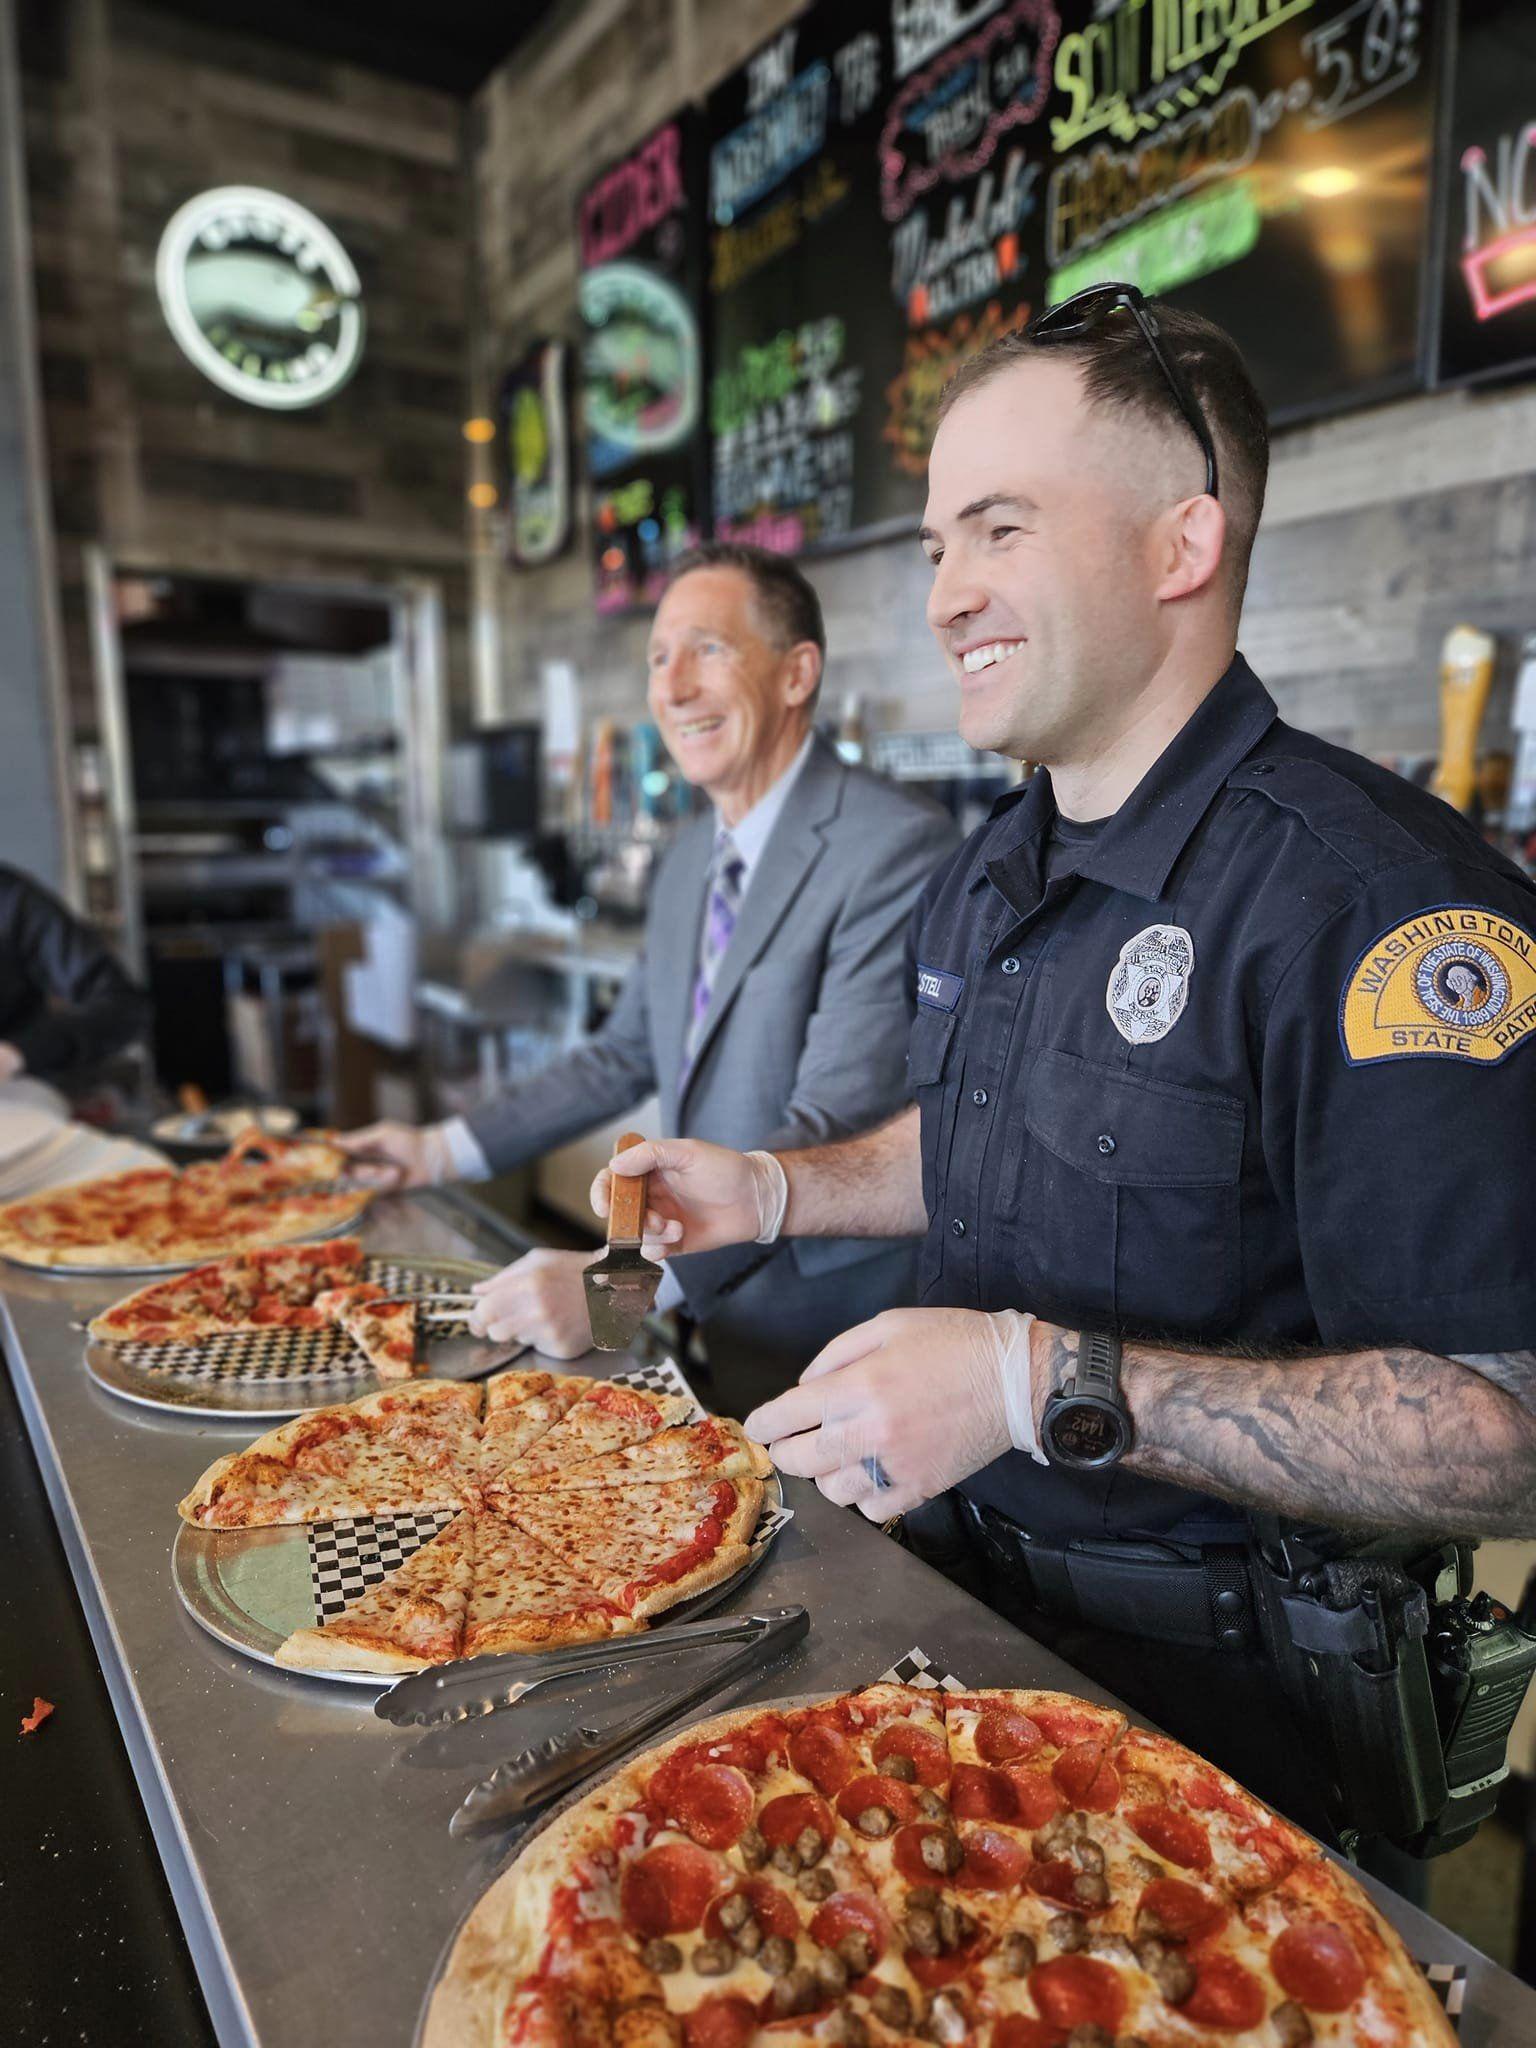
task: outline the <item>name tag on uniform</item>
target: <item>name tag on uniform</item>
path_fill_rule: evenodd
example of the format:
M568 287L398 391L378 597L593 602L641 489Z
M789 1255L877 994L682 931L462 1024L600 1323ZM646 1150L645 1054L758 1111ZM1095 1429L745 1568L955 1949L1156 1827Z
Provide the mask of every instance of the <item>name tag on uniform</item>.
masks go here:
M949 1012L954 1012L963 990L964 977L919 964L917 971L916 995L919 1005Z

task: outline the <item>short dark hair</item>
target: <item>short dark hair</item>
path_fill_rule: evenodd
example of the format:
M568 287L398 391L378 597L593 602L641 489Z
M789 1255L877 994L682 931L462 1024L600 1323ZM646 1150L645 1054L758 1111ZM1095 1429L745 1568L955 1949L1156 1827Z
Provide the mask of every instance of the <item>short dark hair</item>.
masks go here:
M1250 555L1263 508L1269 464L1269 435L1266 411L1235 342L1225 329L1199 314L1158 301L1147 302L1157 320L1159 340L1187 378L1204 413L1216 444L1220 475L1220 497L1227 516L1229 568L1239 600L1245 586ZM1003 334L961 363L942 392L937 417L940 422L961 398L1019 363L1039 357L1068 360L1080 366L1087 403L1093 409L1137 414L1183 436L1193 451L1197 444L1164 374L1132 317L1120 310L1077 337L1032 341L1028 329Z
M815 645L824 662L826 650L825 626L819 596L804 574L789 557L743 542L709 541L697 545L678 559L667 579L668 590L688 573L705 568L737 569L751 580L760 616L768 633L785 651L806 640Z

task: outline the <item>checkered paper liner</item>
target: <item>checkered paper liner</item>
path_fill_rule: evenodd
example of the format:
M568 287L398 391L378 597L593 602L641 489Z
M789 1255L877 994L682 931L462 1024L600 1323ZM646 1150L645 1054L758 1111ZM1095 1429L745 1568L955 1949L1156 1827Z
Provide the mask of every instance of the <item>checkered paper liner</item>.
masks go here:
M259 1384L320 1377L367 1376L373 1369L341 1328L331 1324L322 1330L280 1329L229 1333L189 1343L156 1344L130 1343L117 1348L125 1364L143 1375L205 1382ZM364 1279L407 1296L441 1291L441 1282L417 1266L405 1267L383 1257L368 1257L364 1263ZM434 1337L458 1336L467 1332L467 1320L434 1323Z
M363 1519L312 1525L307 1532L312 1595L317 1625L333 1620L358 1596L381 1582L452 1521L455 1511L446 1509L423 1514ZM696 1420L707 1414L675 1362L668 1358L657 1364L610 1376L617 1383L653 1393L679 1395L689 1400ZM748 1545L755 1561L794 1514L788 1507L766 1504Z
M922 1690L941 1690L958 1694L969 1689L964 1682L930 1658L920 1647L914 1646L881 1673L878 1682L899 1684ZM1459 2032L1465 1997L1467 1976L1466 1966L1454 1963L1431 1963L1415 1957L1416 1963L1437 1995L1454 2030Z

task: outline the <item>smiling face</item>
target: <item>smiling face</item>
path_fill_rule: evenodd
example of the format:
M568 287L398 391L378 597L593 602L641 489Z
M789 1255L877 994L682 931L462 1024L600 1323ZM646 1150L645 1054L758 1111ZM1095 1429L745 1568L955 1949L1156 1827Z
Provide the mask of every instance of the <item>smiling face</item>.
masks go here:
M648 645L648 702L672 757L686 781L705 790L730 825L744 815L789 766L809 729L809 707L820 673L820 653L812 642L777 647L764 629L751 576L735 567L709 566L687 571L664 595L653 620Z
M1195 458L1125 415L1087 409L1075 365L1044 355L1016 364L962 396L942 421L933 444L922 544L935 571L926 615L960 688L959 732L972 746L1054 766L1093 757L1120 733L1139 693L1166 659L1176 626L1166 603L1168 538L1165 510L1201 483L1185 473Z

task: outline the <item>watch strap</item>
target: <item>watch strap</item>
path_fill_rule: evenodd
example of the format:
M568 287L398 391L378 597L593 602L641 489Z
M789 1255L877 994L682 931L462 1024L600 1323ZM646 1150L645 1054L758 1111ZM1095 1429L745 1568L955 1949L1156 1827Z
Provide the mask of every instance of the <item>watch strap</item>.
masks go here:
M1074 1374L1069 1384L1071 1392L1078 1397L1092 1395L1119 1403L1122 1356L1122 1341L1116 1336L1100 1332L1082 1331L1080 1335Z

